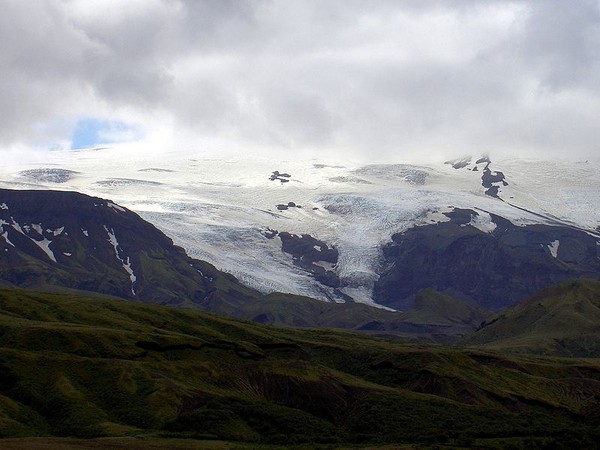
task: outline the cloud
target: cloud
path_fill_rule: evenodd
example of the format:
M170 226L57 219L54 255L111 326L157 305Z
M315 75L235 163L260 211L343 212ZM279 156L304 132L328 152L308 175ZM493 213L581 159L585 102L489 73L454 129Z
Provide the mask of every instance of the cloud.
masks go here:
M313 154L381 160L392 160L483 152L557 157L565 155L593 157L598 155L600 102L600 7L597 1L460 0L452 3L435 0L408 1L308 0L165 0L97 1L5 0L0 18L0 66L3 76L0 85L0 144L4 149L70 146L79 121L89 117L104 123L125 123L155 146L207 149L213 141L236 148L266 149L284 155ZM131 139L131 133L113 133L112 138Z

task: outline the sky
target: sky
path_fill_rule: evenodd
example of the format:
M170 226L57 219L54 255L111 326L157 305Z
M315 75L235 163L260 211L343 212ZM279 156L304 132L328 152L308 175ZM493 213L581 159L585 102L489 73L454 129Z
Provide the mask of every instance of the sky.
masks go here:
M126 144L127 151L172 151L243 154L263 152L285 158L299 155L386 161L485 154L555 158L592 158L600 156L600 0L163 0L0 0L0 151L5 161L30 155L41 158L56 150Z

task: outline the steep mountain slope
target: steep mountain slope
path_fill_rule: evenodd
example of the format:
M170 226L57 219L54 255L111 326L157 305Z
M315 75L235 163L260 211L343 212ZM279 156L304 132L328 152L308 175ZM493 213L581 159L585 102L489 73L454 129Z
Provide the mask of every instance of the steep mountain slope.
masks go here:
M477 332L465 338L461 344L469 346L478 346L515 352L569 356L600 357L600 282L585 280L577 280L564 283L547 289L533 296L524 302L487 319Z
M67 288L102 293L138 301L183 306L200 306L217 298L224 305L231 301L238 304L259 294L240 285L234 278L218 271L210 264L189 258L181 248L173 245L172 241L152 225L144 221L136 214L107 200L71 192L49 191L18 191L1 189L0 197L0 283L16 286L42 288Z
M190 310L144 305L107 299L0 289L0 436L58 435L63 436L165 435L172 437L194 437L268 443L322 442L437 443L465 446L508 443L538 447L566 444L576 449L597 447L597 415L600 410L600 364L595 360L510 357L491 352L401 344L359 335L327 331L305 331L267 327Z
M517 303L532 294L555 283L577 278L600 279L600 240L589 233L570 227L539 224L519 226L497 215L473 210L455 208L443 214L447 221L412 228L393 236L392 242L383 248L384 261L380 279L375 283L374 296L378 303L397 309L407 309L412 308L416 292L425 288L432 288L488 309L498 310Z

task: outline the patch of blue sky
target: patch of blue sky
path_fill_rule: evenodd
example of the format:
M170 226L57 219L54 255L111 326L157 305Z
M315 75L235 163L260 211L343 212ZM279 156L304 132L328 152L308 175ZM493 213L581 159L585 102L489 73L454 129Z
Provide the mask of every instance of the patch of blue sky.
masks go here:
M106 144L122 142L129 142L141 139L142 135L141 131L136 127L120 121L101 120L96 118L83 118L78 120L72 134L71 145L72 149L90 148Z

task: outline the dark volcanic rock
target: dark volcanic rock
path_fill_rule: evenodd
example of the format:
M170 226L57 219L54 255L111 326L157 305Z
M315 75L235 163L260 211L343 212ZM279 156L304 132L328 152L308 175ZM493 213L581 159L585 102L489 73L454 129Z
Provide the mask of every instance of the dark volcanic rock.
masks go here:
M487 189L486 188L485 194L492 197L498 197L499 189L499 187L497 186L492 186Z
M272 172L272 174L269 178L270 182L271 181L279 180L281 183L285 183L289 182L289 178L291 178L291 175L286 173L280 173L280 172L276 170L277 171Z
M276 205L276 208L281 211L284 211L289 209L290 208L302 208L302 206L290 201L286 204L280 204Z
M216 278L227 279L235 291L237 280L220 272L208 263L192 259L159 230L136 214L107 200L72 192L48 191L16 191L0 189L0 284L37 289L56 289L65 288L89 291L152 303L194 306L201 306L219 294L215 286Z
M327 286L334 287L340 287L340 281L333 267L337 263L339 254L337 249L324 242L318 240L308 234L300 235L291 234L286 232L278 233L282 243L282 250L292 256L295 264L311 273L317 281Z
M490 215L497 227L492 233L485 233L467 223L465 215L478 215L475 211L457 209L448 214L452 221L413 228L393 236L393 241L383 248L384 268L374 290L376 302L398 309L408 309L413 305L415 294L422 289L431 288L451 294L472 304L495 310L517 303L533 293L553 284L569 279L578 278L600 279L600 246L597 238L581 231L570 228L542 225L516 226L507 220L495 215Z
M494 197L498 198L499 188L500 190L500 185L507 186L508 184L506 181L505 176L503 172L497 171L492 172L490 168L491 161L486 156L486 158L478 160L478 162L485 162L486 164L481 178L483 187L486 188L485 194Z
M509 184L505 182L505 177L503 173L498 171L493 172L487 167L486 167L482 176L482 186L488 188L493 187L492 183L497 183L501 182L505 186Z
M261 234L264 236L269 239L272 239L276 237L278 233L278 231L270 228L267 228L263 230L262 229Z

